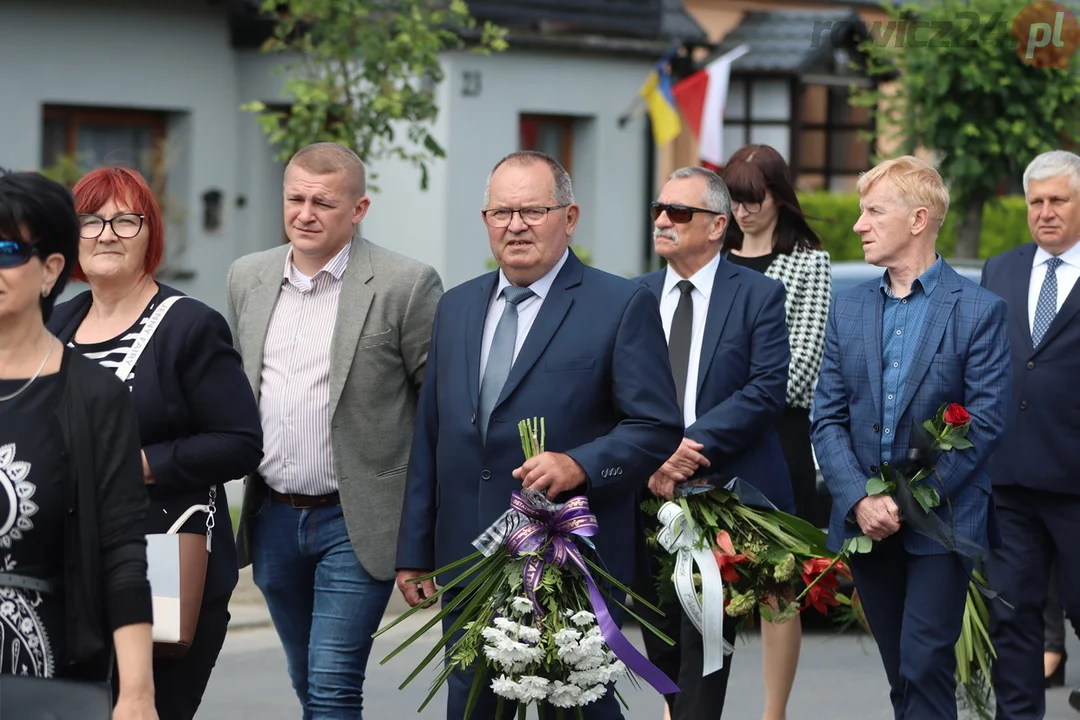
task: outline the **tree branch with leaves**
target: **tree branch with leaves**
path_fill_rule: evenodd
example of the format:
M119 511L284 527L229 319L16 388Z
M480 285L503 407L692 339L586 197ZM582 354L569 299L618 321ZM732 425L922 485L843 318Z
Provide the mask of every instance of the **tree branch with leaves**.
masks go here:
M884 23L873 23L872 36L860 46L866 56L869 76L892 81L870 90L856 90L855 104L876 108L878 123L876 134L879 144L911 151L918 146L933 151L960 218L955 255L959 258L978 258L983 207L994 201L1010 179L1018 178L1027 164L1040 152L1072 146L1080 137L1080 82L1073 53L1080 38L1074 22L1033 53L1028 46L1041 30L1031 31L1035 22L1053 31L1055 19L1053 3L1033 3L1028 0L942 0L888 9L890 18Z
M389 157L410 163L420 171L422 189L428 186L428 166L433 160L445 157L445 151L429 130L438 113L434 90L444 78L440 53L464 48L469 37L473 50L483 53L506 50L506 31L486 21L480 28L463 0L264 0L262 11L277 18L272 36L262 45L263 52L296 54L297 59L279 68L285 75L283 94L290 101L288 111L273 110L260 100L248 103L241 108L257 114L260 127L277 150L277 159L285 161L306 145L322 141L336 142L351 148L366 162Z

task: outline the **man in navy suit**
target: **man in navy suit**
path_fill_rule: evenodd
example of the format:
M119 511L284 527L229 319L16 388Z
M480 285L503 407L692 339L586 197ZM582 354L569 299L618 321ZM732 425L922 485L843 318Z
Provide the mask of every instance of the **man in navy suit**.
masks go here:
M1056 151L1039 155L1028 166L1023 177L1032 242L988 260L984 268L982 285L1007 300L1013 391L1003 442L992 458L989 469L1004 543L992 553L988 580L1013 607L993 603L990 634L998 655L993 680L997 702L997 717L1010 720L1042 718L1045 712L1042 609L1045 603L1051 559L1056 552L1060 568L1059 601L1075 624L1080 617L1080 452L1076 449L1080 428L1080 404L1074 391L1080 372L1080 250L1080 157L1070 152ZM1080 711L1080 692L1074 691L1069 703Z
M399 589L414 607L435 591L430 580L418 587L410 580L474 552L471 542L508 508L512 491L527 486L558 502L584 493L600 527L594 541L599 557L613 577L627 584L644 558L644 543L637 523L639 490L678 447L683 432L656 298L639 284L585 266L567 247L579 216L568 174L553 158L528 150L507 156L492 169L482 213L499 270L453 288L444 295L437 309L408 472L397 558ZM546 452L528 461L523 460L518 422L532 417L546 418ZM462 719L472 680L471 673L455 672L449 680L448 720ZM586 718L608 720L622 717L614 694L585 707ZM495 697L486 687L473 717L495 717ZM451 612L444 627L449 628L458 615ZM440 585L454 577L439 577Z
M815 396L812 442L833 501L828 547L837 552L845 539L862 533L875 541L869 554L853 554L850 567L889 680L895 717L911 720L956 718L954 646L960 634L969 580L965 561L937 541L915 531L889 495L866 495L866 479L907 458L912 425L932 418L944 403L961 403L972 417L968 437L974 447L941 454L932 482L942 499L936 514L958 534L985 548L994 534L987 461L1002 435L1009 393L1007 310L1003 300L958 275L935 251L936 236L948 210L949 194L936 170L917 158L907 156L885 161L858 179L861 214L853 230L861 235L866 262L886 269L882 277L837 295L828 319L824 360Z
M638 278L658 299L685 430L681 446L650 479L649 488L656 496L671 498L676 485L701 474L742 477L764 493L779 509L795 512L790 477L774 425L784 406L790 358L783 283L725 261L720 252L731 206L728 190L719 175L700 166L675 170L652 206L655 251L669 262L666 269ZM644 640L651 660L677 682L681 692L666 696L673 720L713 720L721 715L732 662L726 658L723 669L702 677L703 653L702 636L675 602L663 604L664 617L642 608L647 620L680 642L673 647L647 633ZM655 604L657 600L655 569L637 581L634 589ZM728 642L734 642L736 623L729 619L723 625Z

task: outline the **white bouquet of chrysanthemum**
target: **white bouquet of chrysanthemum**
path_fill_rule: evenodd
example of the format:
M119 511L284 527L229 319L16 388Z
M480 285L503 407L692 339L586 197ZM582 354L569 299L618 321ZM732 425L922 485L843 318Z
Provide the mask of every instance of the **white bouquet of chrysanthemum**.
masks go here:
M594 615L587 611L563 611L562 617L554 613L541 620L545 633L534 625L532 603L526 597L515 597L494 619L492 624L481 631L484 642L483 652L493 670L499 673L492 681L491 686L496 695L507 700L529 703L545 702L556 708L582 707L598 700L607 693L608 686L627 673L627 668L606 645Z
M622 608L628 615L637 617L624 601L623 594L659 612L607 573L586 551L594 549L588 538L599 530L584 495L555 506L541 494L528 489L511 493L510 509L474 541L477 552L425 577L432 578L472 564L458 578L472 577L423 627L381 661L389 661L454 610L461 608L457 619L400 687L404 688L445 648L448 658L421 707L421 711L454 670L470 670L474 675L464 714L470 717L485 687L490 687L497 699L496 719L501 717L506 703L517 703L517 718L523 718L527 706L554 707L556 720L567 711L582 719L584 706L604 698L618 678L644 679L660 693L678 692L677 686L645 658L623 635L608 610L607 601ZM543 420L520 423L524 453L528 459L543 451ZM376 637L419 610L418 605L378 631ZM604 591L592 578L593 573L607 581L614 593ZM673 645L673 641L638 618L643 626ZM434 601L456 584L454 580L434 594Z

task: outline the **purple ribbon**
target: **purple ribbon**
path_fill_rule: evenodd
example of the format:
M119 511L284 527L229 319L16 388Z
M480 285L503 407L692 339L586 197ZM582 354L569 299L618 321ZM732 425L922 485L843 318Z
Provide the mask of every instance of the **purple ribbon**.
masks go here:
M517 556L531 552L540 552L525 559L523 574L525 593L532 603L537 619L545 614L536 596L542 580L545 564L552 564L562 568L568 560L580 569L586 581L593 611L605 642L611 650L629 669L648 683L661 694L679 693L679 687L636 649L624 636L609 614L606 604L571 536L576 535L584 537L595 535L598 531L597 518L589 511L588 500L583 496L576 496L553 512L530 504L519 491L513 491L510 508L533 521L520 526L507 538L505 545L512 555Z

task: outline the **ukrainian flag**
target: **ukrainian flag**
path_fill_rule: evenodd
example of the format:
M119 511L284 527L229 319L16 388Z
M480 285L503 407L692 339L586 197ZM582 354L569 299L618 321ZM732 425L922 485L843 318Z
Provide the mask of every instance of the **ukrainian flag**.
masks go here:
M666 67L670 56L665 56L648 76L638 93L646 102L651 121L656 147L664 147L679 135L682 128L680 116L674 101L670 73Z

